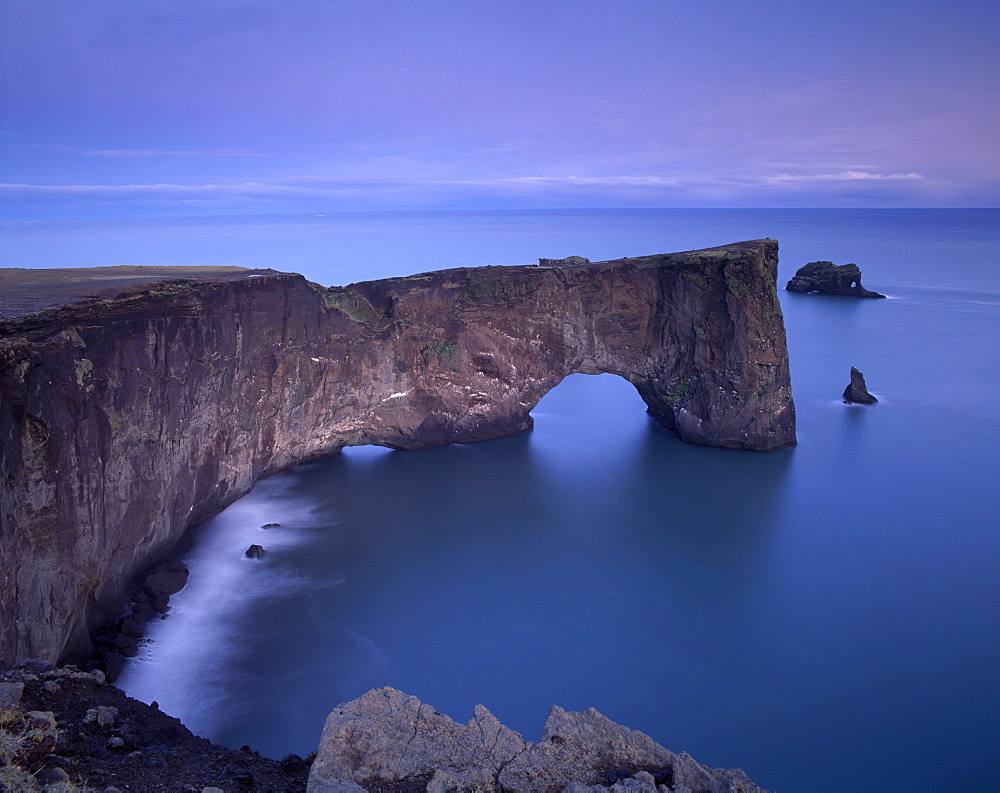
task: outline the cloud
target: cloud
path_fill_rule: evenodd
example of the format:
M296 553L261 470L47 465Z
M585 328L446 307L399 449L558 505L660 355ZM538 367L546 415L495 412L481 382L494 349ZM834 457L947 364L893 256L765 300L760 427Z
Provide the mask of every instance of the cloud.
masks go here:
M200 198L320 198L342 194L348 190L374 190L404 186L400 184L371 181L347 181L316 186L284 183L266 180L228 183L184 184L167 183L110 185L106 184L56 184L52 185L34 184L0 183L0 194L16 197L30 198L35 197L88 197L175 199Z
M581 177L571 175L565 176L552 176L526 175L522 176L469 179L457 178L453 179L427 180L427 184L492 187L595 187L604 188L627 187L671 187L683 185L683 180L650 175L632 175Z
M880 181L902 181L925 180L925 176L916 172L883 174L869 171L849 170L836 173L802 174L783 173L760 177L758 181L768 184L776 184L796 182L846 182L875 180Z
M222 150L165 150L143 149L88 149L58 144L24 143L20 146L32 148L66 152L88 156L103 157L143 158L150 157L190 157L195 158L264 157L269 155L254 152Z
M209 157L262 157L267 155L249 152L213 151L179 150L151 150L129 149L107 149L105 150L86 150L80 152L87 155L105 157Z
M214 211L252 207L254 211L293 211L480 208L734 206L905 206L990 205L988 195L995 194L995 182L986 178L975 183L954 183L913 171L853 167L814 171L771 166L754 173L731 168L720 172L622 173L607 175L582 175L539 172L475 177L430 175L402 166L393 174L324 176L317 174L298 176L220 179L198 183L160 182L113 184L43 184L24 182L0 183L0 199L25 206L24 212L37 213L51 207L109 203L126 210L172 211L200 207Z

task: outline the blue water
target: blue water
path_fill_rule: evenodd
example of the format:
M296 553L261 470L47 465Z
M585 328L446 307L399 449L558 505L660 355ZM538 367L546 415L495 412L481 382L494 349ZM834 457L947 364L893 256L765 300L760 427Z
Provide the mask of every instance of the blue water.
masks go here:
M519 263L576 253L595 259L695 248L769 235L781 243L780 284L810 259L858 262L867 287L890 295L882 301L782 294L799 422L799 446L768 455L686 446L650 421L630 384L610 376L568 378L535 408L535 430L513 438L413 453L362 448L270 478L196 534L186 554L193 577L122 682L129 694L153 700L209 738L276 756L313 749L327 711L373 686L395 685L463 721L480 701L528 739L537 739L549 704L598 710L710 765L744 768L761 785L787 793L995 790L1000 747L1000 416L1000 211L632 210L616 212L411 213L3 225L5 266L80 266L102 264L240 264L298 271L325 285L462 265ZM848 407L839 399L852 364L863 370L879 404ZM270 551L259 563L241 557L252 541Z

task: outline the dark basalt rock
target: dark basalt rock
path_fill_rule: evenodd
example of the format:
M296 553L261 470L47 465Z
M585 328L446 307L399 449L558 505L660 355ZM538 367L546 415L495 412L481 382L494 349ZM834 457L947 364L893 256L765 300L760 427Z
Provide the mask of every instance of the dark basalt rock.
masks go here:
M805 264L785 286L788 291L805 294L812 292L835 295L871 298L884 298L886 296L864 288L861 284L861 274L859 266L853 263L836 265L828 261L818 261Z
M186 569L182 571L166 570L156 572L147 577L143 585L143 591L148 597L155 599L161 595L173 595L183 589L187 582L188 574Z
M132 576L168 556L188 526L214 515L250 490L258 478L354 445L372 444L407 450L502 437L531 427L530 409L567 375L613 373L631 381L658 422L687 442L763 452L795 443L795 422L782 313L776 294L777 242L756 239L710 249L591 263L463 268L326 288L286 272L192 268L184 279L176 268L149 282L138 289L111 296L86 284L86 271L72 270L78 292L57 290L58 270L47 274L55 294L100 295L37 313L0 312L0 572L0 664L27 657L82 658L91 652L90 631L125 611ZM162 609L184 575L168 568L155 573L132 612ZM118 268L93 268L92 283L102 285ZM18 278L0 271L0 282L16 293Z
M856 368L851 366L851 379L849 384L843 394L844 400L849 403L872 404L878 402L877 398L868 392L863 374Z
M260 544L251 544L245 553L245 557L252 559L260 559L265 555L266 551Z

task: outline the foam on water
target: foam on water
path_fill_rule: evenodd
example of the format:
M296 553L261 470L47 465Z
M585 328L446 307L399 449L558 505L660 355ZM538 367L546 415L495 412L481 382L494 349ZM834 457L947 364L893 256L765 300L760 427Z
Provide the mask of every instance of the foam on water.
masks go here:
M308 541L307 533L317 525L315 504L289 493L297 474L287 473L259 482L251 493L200 527L197 541L184 559L190 570L189 585L171 598L169 611L162 620L151 622L139 654L127 664L116 684L134 698L148 702L156 699L165 711L177 717L197 734L210 735L217 732L221 701L227 697L223 681L230 675L229 664L240 651L242 635L239 615L263 599L305 588L309 582L282 560L283 553ZM264 546L266 553L261 559L248 559L244 553L252 543ZM264 529L266 523L279 523L281 527ZM339 582L331 579L326 586L336 586Z

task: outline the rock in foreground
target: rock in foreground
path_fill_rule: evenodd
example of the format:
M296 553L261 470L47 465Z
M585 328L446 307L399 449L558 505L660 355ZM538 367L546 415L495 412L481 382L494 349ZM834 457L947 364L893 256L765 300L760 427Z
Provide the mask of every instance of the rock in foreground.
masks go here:
M843 394L844 400L849 403L873 404L879 400L867 390L866 384L863 373L853 366L851 368L851 379L849 384Z
M31 661L14 668L0 668L0 790L35 791L45 782L64 784L43 789L62 792L115 790L154 793L216 789L231 793L292 793L305 790L310 759L289 755L280 761L264 758L247 747L234 751L194 735L178 720L160 711L157 705L139 702L107 682L99 671L88 673L71 666L59 668L41 661Z
M829 261L816 261L804 265L786 285L786 290L804 294L815 292L824 294L870 298L886 298L881 294L864 288L861 283L861 271L857 264L852 263L836 265Z
M348 793L368 790L495 791L526 793L605 791L663 793L765 793L740 770L711 769L697 763L686 753L674 754L642 733L614 723L594 709L573 713L554 706L549 712L539 744L526 743L519 734L502 725L484 706L476 706L472 720L463 726L413 697L391 688L374 690L335 709L328 717L309 777L307 793Z

